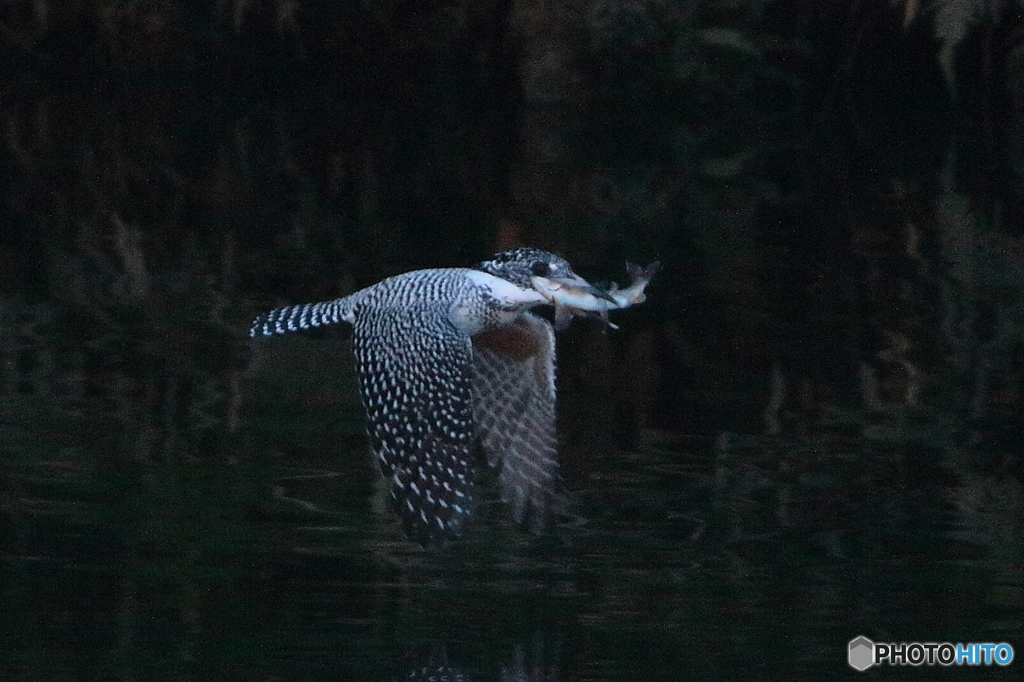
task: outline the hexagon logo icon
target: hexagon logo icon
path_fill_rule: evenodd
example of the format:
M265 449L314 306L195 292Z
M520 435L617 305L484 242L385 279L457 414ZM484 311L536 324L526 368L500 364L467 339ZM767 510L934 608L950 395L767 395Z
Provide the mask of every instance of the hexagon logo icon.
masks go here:
M870 640L863 636L859 636L848 643L848 662L850 666L859 671L863 671L870 667L873 663L874 655L874 643Z

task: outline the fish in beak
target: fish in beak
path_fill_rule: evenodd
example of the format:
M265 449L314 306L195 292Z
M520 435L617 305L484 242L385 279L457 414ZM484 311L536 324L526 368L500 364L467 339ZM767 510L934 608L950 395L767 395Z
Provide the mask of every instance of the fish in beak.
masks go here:
M646 297L644 292L651 279L660 267L660 263L656 262L646 267L641 267L627 263L627 269L632 281L628 288L620 289L614 283L608 291L590 284L574 273L564 277L549 277L533 276L531 281L534 288L555 307L555 326L560 329L568 325L573 316L598 316L612 329L618 328L607 320L607 314L609 310L626 308L644 301Z
M563 306L585 310L600 310L618 307L616 300L607 292L589 283L571 272L568 276L556 277L532 276L531 281L534 288L552 304L556 306Z

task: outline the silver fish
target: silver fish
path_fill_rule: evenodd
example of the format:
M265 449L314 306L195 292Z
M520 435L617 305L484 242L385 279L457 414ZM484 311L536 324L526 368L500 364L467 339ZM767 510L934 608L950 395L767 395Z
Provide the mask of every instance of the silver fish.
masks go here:
M608 297L597 297L590 295L576 295L563 293L557 300L555 307L555 327L561 329L568 325L573 317L596 317L602 320L609 328L616 329L620 328L608 319L608 311L623 309L646 301L645 289L660 267L660 262L656 261L645 267L630 263L626 263L627 271L632 280L630 286L620 289L615 282L607 290Z

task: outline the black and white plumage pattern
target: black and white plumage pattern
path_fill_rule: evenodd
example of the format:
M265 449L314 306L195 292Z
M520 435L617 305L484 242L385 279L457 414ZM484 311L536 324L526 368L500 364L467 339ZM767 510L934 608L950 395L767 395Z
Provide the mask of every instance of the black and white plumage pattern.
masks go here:
M264 335L278 334L296 331L341 322L339 301L329 301L331 302L301 304L280 309L265 318L259 331Z
M371 442L383 475L391 477L393 504L409 536L425 544L438 537L460 535L472 508L473 427L472 422L472 347L470 337L444 321L440 306L400 308L366 306L355 319L353 342Z
M382 473L391 481L392 505L409 537L428 545L461 534L472 512L474 451L481 444L492 465L500 465L499 481L502 499L510 505L514 518L538 532L543 528L551 503L557 471L555 427L554 336L551 324L527 311L546 300L531 288L531 275L571 273L567 261L537 249L518 249L481 264L477 270L459 269L422 270L399 275L335 301L284 307L259 318L252 325L251 336L265 336L340 322L353 324L353 342L371 444Z
M510 325L474 337L474 419L478 436L491 465L500 466L499 483L502 500L509 505L514 519L525 524L535 533L541 532L549 520L558 468L557 455L555 371L555 336L550 322L528 312Z
M352 322L353 309L358 302L357 295L325 302L299 304L276 309L257 318L250 329L250 337L269 336L313 328L343 322Z

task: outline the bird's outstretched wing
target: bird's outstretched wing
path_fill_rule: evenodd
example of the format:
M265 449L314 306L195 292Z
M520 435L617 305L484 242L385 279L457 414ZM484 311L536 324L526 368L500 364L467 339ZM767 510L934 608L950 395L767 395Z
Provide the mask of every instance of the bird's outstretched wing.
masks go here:
M525 314L511 325L473 336L473 389L476 432L492 465L500 464L499 483L502 498L510 507L515 521L527 524L533 532L540 533L548 521L557 473L557 449L555 395L555 339L553 329L548 322L532 314Z
M469 336L456 329L449 321L444 303L407 306L363 307L355 315L353 341L371 443L383 474L392 481L392 502L407 534L424 545L459 535L471 512L473 441L471 381L472 344Z

